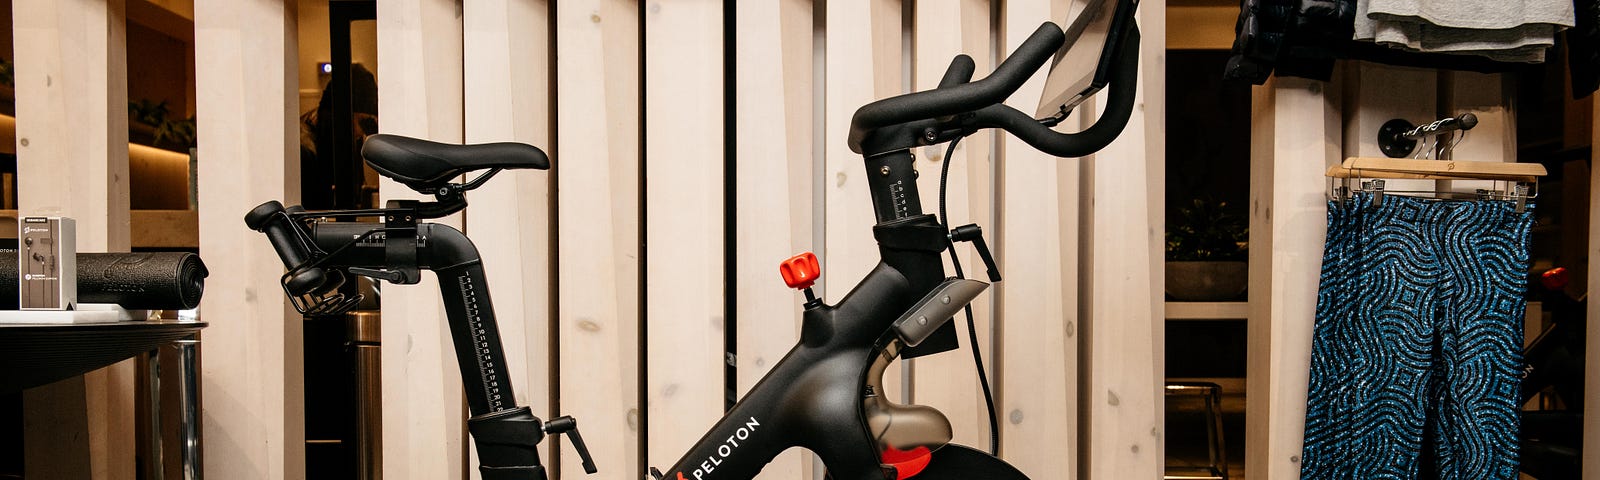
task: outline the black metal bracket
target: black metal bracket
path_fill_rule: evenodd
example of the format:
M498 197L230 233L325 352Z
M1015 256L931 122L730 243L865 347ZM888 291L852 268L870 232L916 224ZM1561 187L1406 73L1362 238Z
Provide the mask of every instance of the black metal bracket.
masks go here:
M419 245L416 227L418 200L391 200L386 204L384 248L387 267L384 275L375 277L397 284L414 284L419 282L421 278L417 256Z
M1414 126L1409 122L1403 119L1393 119L1384 123L1380 128L1377 138L1377 142L1381 151L1389 158L1404 158L1413 153L1416 147L1417 140L1405 137L1406 133L1413 130Z

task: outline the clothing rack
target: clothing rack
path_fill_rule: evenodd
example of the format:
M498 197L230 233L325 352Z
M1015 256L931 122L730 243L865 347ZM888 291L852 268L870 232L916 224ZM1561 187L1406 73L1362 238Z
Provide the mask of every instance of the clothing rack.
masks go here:
M1384 194L1409 194L1443 200L1475 199L1480 200L1505 200L1515 202L1517 212L1525 211L1527 202L1538 196L1538 178L1548 174L1542 165L1529 163L1466 161L1452 159L1454 146L1461 141L1449 142L1458 130L1463 135L1478 124L1477 117L1469 112L1458 116L1441 119L1415 127L1403 119L1390 120L1381 127L1378 136L1380 149L1390 158L1352 157L1326 171L1329 181L1329 199L1337 201L1352 199L1357 192L1370 193L1374 205L1381 205ZM1490 187L1469 192L1455 192L1438 190L1397 190L1387 187L1385 179L1438 180L1484 180L1496 182ZM1436 147L1412 155L1418 143L1433 137ZM1436 149L1438 159L1426 158L1434 155Z

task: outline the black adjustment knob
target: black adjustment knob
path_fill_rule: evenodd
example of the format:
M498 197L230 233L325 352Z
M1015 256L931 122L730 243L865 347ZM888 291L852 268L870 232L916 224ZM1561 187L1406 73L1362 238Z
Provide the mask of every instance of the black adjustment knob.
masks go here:
M544 427L546 433L553 436L565 434L580 457L584 470L589 474L597 473L597 468L577 428L576 420L569 416L561 416L548 421Z
M958 227L951 231L951 240L961 242L972 242L987 269L987 276L991 282L1000 282L1001 278L995 261L983 238L981 227L975 224L970 224Z
M375 279L388 281L397 284L405 284L406 276L404 272L398 270L366 268L360 267L351 267L346 269L350 273Z

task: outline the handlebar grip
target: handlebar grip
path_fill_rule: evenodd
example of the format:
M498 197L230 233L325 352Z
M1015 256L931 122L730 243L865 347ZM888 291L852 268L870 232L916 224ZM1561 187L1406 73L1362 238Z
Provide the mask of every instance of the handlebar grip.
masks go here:
M950 87L897 96L875 101L860 108L853 115L847 143L853 152L864 153L862 143L877 128L918 120L948 116L971 111L1002 102L1015 91L1052 56L1065 40L1065 33L1053 23L1045 22L991 73L983 79Z
M273 200L259 205L245 215L244 220L249 229L264 233L287 268L294 269L313 260L310 247L303 242L304 235L297 235L294 231L297 227L287 215L288 212L280 202ZM323 286L329 278L322 268L309 268L293 276L285 284L286 288L295 295L310 294Z
M1002 128L1036 149L1054 156L1072 158L1085 156L1100 150L1114 141L1128 123L1135 103L1140 45L1140 34L1137 28L1130 28L1127 32L1109 81L1108 102L1103 114L1092 126L1078 133L1068 134L1055 131L1022 112L1002 104L991 105L976 112L975 119L979 125Z
M938 84L938 88L948 88L963 84L970 82L975 70L975 63L970 56L963 54L959 54L951 60L951 63Z

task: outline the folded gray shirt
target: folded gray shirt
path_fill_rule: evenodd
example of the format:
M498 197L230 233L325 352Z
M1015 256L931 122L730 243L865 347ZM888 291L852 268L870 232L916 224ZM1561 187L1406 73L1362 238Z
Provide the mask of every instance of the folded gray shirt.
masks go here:
M1357 0L1354 39L1375 42L1410 51L1477 55L1508 62L1542 62L1546 48L1553 46L1556 33L1575 24L1574 3L1570 0Z

